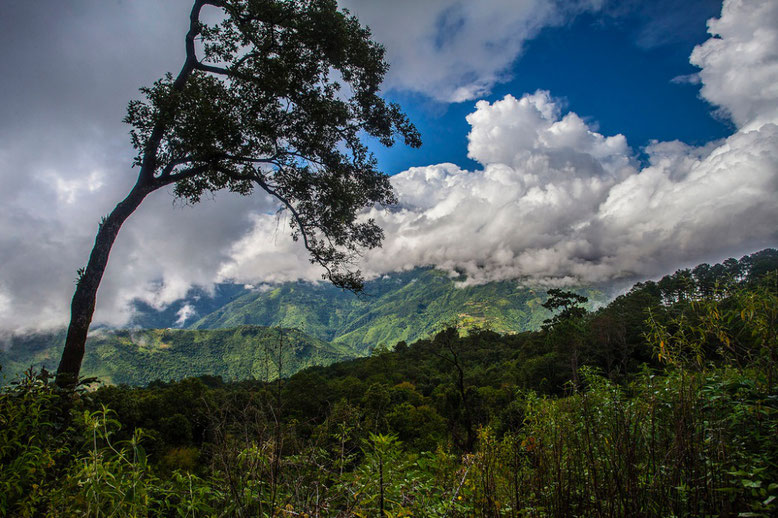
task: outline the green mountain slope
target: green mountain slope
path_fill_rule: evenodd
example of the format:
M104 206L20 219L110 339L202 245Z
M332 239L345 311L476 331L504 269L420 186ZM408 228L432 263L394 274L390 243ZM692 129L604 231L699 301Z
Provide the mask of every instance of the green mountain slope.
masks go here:
M221 376L226 380L274 378L278 373L276 351L282 327L286 345L282 353L282 372L286 376L312 365L325 365L338 361L365 355L378 346L392 347L400 341L412 342L432 335L454 320L463 326L488 328L501 333L514 333L538 328L549 314L541 305L546 296L545 288L534 288L508 281L461 287L446 273L432 269L417 269L385 276L368 283L364 294L358 296L324 283L286 283L267 290L251 290L235 285L218 286L212 297L199 290L162 311L140 306L132 324L175 328L179 309L187 305L204 315L187 329L105 330L94 332L88 341L82 372L86 376L97 376L110 383L144 384L157 379L167 380L208 374ZM61 353L65 331L13 338L10 344L0 344L0 362L7 380L31 366L55 369ZM602 293L590 288L577 289L595 303L604 299Z
M346 348L313 338L297 330L254 326L244 326L232 329L206 330L175 330L171 329L102 331L93 334L88 340L82 370L82 376L97 376L103 381L116 384L142 385L158 379L169 380L202 375L220 376L226 380L242 380L247 379L270 380L280 375L287 376L312 365L325 365L353 357ZM6 382L29 367L55 369L60 356L64 339L63 332L16 340L0 357ZM278 355L281 347L280 370Z
M267 291L246 293L192 324L195 329L211 329L242 325L285 326L297 328L315 337L348 347L358 354L364 354L377 345L392 346L400 341L411 342L430 335L454 320L466 326L488 327L499 332L518 332L538 328L549 313L540 305L545 299L545 289L526 286L513 281L494 282L481 285L459 287L456 280L441 271L430 269L418 269L399 273L369 282L363 296L345 293L329 285L306 283L288 283ZM576 290L589 297L593 304L604 300L603 294L591 287Z
M355 296L345 293L331 285L300 283L286 283L268 291L247 293L193 323L190 327L194 329L207 329L228 328L243 325L282 326L298 329L322 340L330 341L335 338L337 331L347 319L353 305Z
M201 315L205 315L217 310L237 298L250 292L243 284L222 283L214 285L212 290L207 291L199 287L192 287L184 298L174 301L163 309L159 310L144 302L139 300L133 302L134 313L127 327L131 328L158 329L171 327L176 328L181 326L183 322L181 317L183 312Z

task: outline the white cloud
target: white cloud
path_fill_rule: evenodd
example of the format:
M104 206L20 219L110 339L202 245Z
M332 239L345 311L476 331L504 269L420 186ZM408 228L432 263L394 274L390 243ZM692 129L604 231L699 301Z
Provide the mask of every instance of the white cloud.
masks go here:
M467 119L470 124L468 155L483 165L482 171L465 171L451 163L413 168L392 178L401 202L393 212L374 211L370 213L387 232L383 248L366 255L365 266L372 275L424 265L467 271L471 282L521 277L560 282L591 281L658 275L680 265L778 243L778 120L771 72L778 62L778 41L773 39L775 2L765 4L726 2L720 20L709 23L715 37L695 49L691 60L702 67L703 95L729 113L740 129L727 139L696 148L680 142L654 142L645 149L649 165L640 169L623 135L606 136L598 133L573 112L565 113L548 92L541 91L516 98L509 96L492 103L480 101ZM747 66L752 80L740 96L729 90L728 77ZM266 237L240 249L245 257L261 257ZM241 269L248 261L237 259L230 267L251 278L251 268ZM285 261L287 275L296 269L288 267L294 254ZM739 62L733 55L748 51ZM741 25L748 30L733 31Z
M266 212L252 214L253 229L230 246L229 259L223 262L217 270L217 280L222 281L230 281L242 283L253 282L260 280L266 283L277 283L301 279L314 280L321 280L321 268L314 266L308 260L302 243L292 241L289 236L290 229L288 219L281 213L274 214Z
M526 42L531 39L544 27L557 25L568 21L580 12L599 9L603 2L599 0L557 1L553 0L487 0L483 1L453 0L393 0L389 9L386 3L370 0L341 0L339 4L355 13L361 21L370 27L376 40L385 45L391 66L385 87L421 92L442 102L462 102L487 95L495 84L508 78L510 66L521 53Z
M695 148L676 142L656 143L647 149L651 165L639 171L632 167L628 148L590 130L582 134L579 124L564 124L572 115L535 125L520 106L532 106L537 94L517 100L510 97L490 105L482 102L470 120L473 125L470 153L484 164L483 171L466 172L450 164L412 169L393 179L403 203L401 209L386 215L377 212L372 214L387 231L387 240L382 251L370 254L368 264L378 272L426 264L466 270L473 282L520 277L566 277L589 281L600 281L622 277L655 275L680 264L696 262L730 251L774 245L778 239L778 126L769 123L756 130L738 132L718 145ZM544 146L549 130L562 127L554 146ZM515 127L520 127L524 139L507 137ZM516 108L506 115L503 102Z
M64 178L55 171L50 171L46 173L46 181L53 185L56 190L58 201L65 204L72 204L76 202L82 194L97 192L103 186L104 174L100 170L96 170L83 177L79 177L70 179Z
M706 99L717 106L741 128L757 129L766 122L775 122L778 117L778 2L771 0L758 1L748 0L726 0L723 5L721 16L708 22L709 32L712 37L694 49L690 59L691 63L701 68L699 76L703 85L701 92Z
M679 75L672 78L670 82L677 84L685 84L696 85L701 84L701 80L698 73L693 73L691 74Z
M572 112L561 117L561 110L557 103L552 101L549 92L540 91L517 99L510 95L490 105L487 101L479 101L476 105L476 111L466 117L472 128L469 134L468 156L482 164L503 164L526 169L545 175L560 174L562 179L574 174L578 176L620 176L631 172L630 150L623 135L605 137L590 129L582 119ZM585 164L576 162L576 154L579 158L590 157L594 159ZM579 166L571 173L564 168L571 165ZM528 165L526 160L539 160L543 163Z
M177 318L176 323L177 326L182 326L192 317L196 315L196 311L194 307L190 304L186 304L178 310L176 314Z

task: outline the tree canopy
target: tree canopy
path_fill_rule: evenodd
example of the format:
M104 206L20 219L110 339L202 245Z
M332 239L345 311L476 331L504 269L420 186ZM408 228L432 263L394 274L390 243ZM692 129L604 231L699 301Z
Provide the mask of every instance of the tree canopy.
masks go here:
M419 133L396 104L388 103L380 96L380 86L388 67L382 46L370 39L370 32L333 0L195 0L185 41L186 59L177 77L169 74L141 91L145 99L130 101L125 121L132 126L131 141L137 152L133 165L140 169L135 187L101 223L87 266L81 269L71 308L71 320L57 377L59 385L72 385L77 379L99 287L112 245L124 221L133 213L149 193L172 184L176 195L196 204L204 193L224 189L249 196L256 188L273 197L290 216L292 238L302 241L312 261L324 267L323 277L344 289L361 290L362 278L355 264L361 250L379 246L384 234L374 221L359 216L364 207L390 205L396 201L388 176L378 170L376 160L364 142L368 136L389 147L399 138L414 148L421 144ZM201 22L201 11L205 7L221 9L221 20L212 26Z
M373 221L358 220L358 210L373 204L390 205L396 201L388 177L378 171L376 161L363 142L366 134L391 147L399 135L407 145L420 146L420 135L397 105L384 102L378 91L387 67L382 46L370 40L370 32L355 18L338 10L336 1L306 0L291 1L199 0L194 4L190 29L186 39L187 59L177 79L168 75L142 91L146 99L131 101L125 121L131 125L132 144L138 151L135 161L151 185L175 184L175 194L196 203L206 191L225 189L248 195L257 187L275 197L289 213L295 239L301 238L312 259L326 269L325 277L342 287L360 289L360 277L348 267L360 248L372 248L381 243L382 233ZM221 22L211 27L199 22L199 10L206 5L221 7L225 15Z

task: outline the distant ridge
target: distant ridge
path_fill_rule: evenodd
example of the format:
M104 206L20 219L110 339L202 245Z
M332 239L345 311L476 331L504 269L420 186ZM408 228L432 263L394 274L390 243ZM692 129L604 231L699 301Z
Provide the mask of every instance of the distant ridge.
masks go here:
M381 345L392 347L399 341L411 342L429 336L455 320L464 326L488 327L498 332L519 332L539 328L548 313L541 305L546 296L545 288L532 287L513 281L499 281L478 285L459 287L456 279L441 271L427 268L391 274L367 283L364 295L357 296L326 284L299 283L285 283L267 290L247 292L216 310L201 317L189 326L195 329L213 329L247 325L280 326L297 328L317 338L346 346L358 355L366 354L371 348ZM593 288L577 287L577 291L589 297L592 305L606 300L603 293Z
M545 288L531 287L511 280L459 287L458 280L444 272L430 268L418 268L410 271L396 273L368 282L364 293L359 295L343 291L327 283L291 282L257 289L237 284L218 284L211 294L198 288L161 311L137 301L130 329L116 330L98 328L90 333L82 371L83 376L97 376L108 383L138 385L159 379L168 380L201 375L222 376L225 380L260 379L277 376L277 348L283 333L282 376L288 376L308 366L328 364L369 354L376 347L392 347L402 341L409 343L432 335L453 322L463 327L483 327L502 333L514 333L538 328L549 314L541 305L546 297ZM55 332L13 337L9 343L0 344L0 361L6 381L30 367L56 370L64 339L64 329ZM606 299L601 292L592 288L581 287L576 290L589 297L591 306Z

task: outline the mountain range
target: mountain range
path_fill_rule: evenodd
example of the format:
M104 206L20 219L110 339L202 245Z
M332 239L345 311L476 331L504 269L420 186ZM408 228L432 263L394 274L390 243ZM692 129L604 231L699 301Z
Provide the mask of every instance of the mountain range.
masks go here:
M324 365L345 359L368 355L376 347L391 348L400 341L409 343L431 335L453 322L464 328L483 327L502 333L514 333L538 328L550 313L541 306L546 297L545 288L512 281L502 281L470 286L465 280L431 268L420 268L384 276L368 282L362 294L345 292L327 283L296 282L256 287L231 284L217 285L211 293L195 287L186 297L160 310L138 301L128 329L98 329L90 334L82 374L86 376L98 376L109 383L142 384L158 379L168 380L203 374L221 376L225 379L272 379L279 374L286 376L312 365ZM64 338L64 330L10 338L0 350L0 362L7 380L30 366L52 370L56 367ZM590 307L606 301L603 291L590 287L578 287L574 290L588 297ZM281 348L280 370L278 356L279 344Z
M549 314L541 305L546 297L545 288L512 281L501 281L469 286L464 277L454 277L442 271L429 268L418 268L410 271L393 273L366 283L364 292L360 294L345 292L327 283L298 282L238 291L232 285L219 287L213 296L205 297L198 293L177 302L166 310L169 319L172 311L179 313L185 305L193 315L182 327L193 329L212 329L231 328L243 325L278 326L298 329L318 339L345 346L358 355L364 355L377 346L393 347L399 341L411 342L430 335L454 321L463 327L482 326L504 334L538 328ZM169 320L167 325L142 325L162 315L147 311L138 311L134 322L144 327L174 327L182 323ZM578 287L574 290L587 296L592 306L604 302L606 297L601 291L590 287ZM220 307L212 310L214 300L223 301Z

